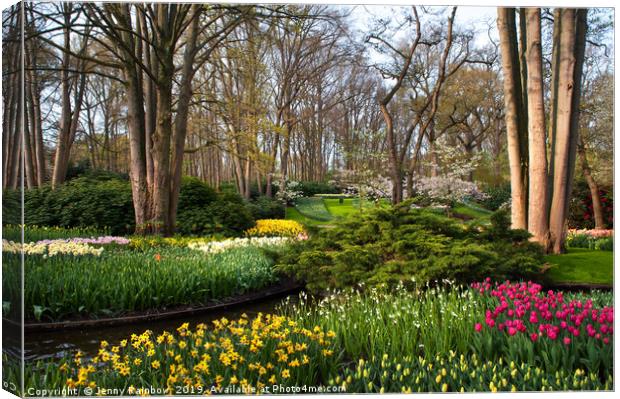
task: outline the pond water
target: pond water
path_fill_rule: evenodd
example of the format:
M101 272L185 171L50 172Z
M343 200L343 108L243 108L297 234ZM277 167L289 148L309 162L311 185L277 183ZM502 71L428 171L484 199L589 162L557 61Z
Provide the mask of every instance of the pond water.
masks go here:
M34 360L55 357L60 357L72 351L80 350L88 355L96 354L101 340L105 340L114 345L124 339L129 339L132 333L139 334L147 330L152 330L155 334L159 334L165 330L173 332L184 322L189 322L192 327L200 323L209 323L213 320L225 317L229 319L237 319L244 313L251 317L261 313L270 313L275 311L277 307L285 302L296 303L299 298L299 294L289 294L258 301L248 304L240 305L223 310L214 311L194 316L106 327L93 327L86 329L73 329L58 331L28 333L25 335L24 356L26 360ZM15 331L7 323L3 323L4 348L11 352L10 347L19 347L19 330Z

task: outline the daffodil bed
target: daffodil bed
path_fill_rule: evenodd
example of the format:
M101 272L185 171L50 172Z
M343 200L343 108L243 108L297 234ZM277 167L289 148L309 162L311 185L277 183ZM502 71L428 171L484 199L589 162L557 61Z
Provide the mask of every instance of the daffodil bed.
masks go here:
M175 332L156 335L148 331L117 343L102 342L99 352L89 357L81 352L63 359L29 364L26 369L26 389L73 389L80 393L139 394L266 393L316 392L376 392L586 390L612 390L613 319L612 294L597 291L587 294L544 292L536 283L493 283L486 281L469 287L421 288L412 291L400 286L388 293L376 288L355 292L334 292L316 303L303 296L297 305L284 305L277 315L260 315L254 319L243 316L237 321L217 320L211 326L199 325L193 329L185 323Z

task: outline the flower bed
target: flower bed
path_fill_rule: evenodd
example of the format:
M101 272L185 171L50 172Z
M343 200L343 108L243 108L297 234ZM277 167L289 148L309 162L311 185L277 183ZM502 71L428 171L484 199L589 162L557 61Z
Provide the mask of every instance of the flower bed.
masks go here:
M126 387L129 395L150 393L149 389L154 388L167 395L183 393L196 395L208 393L252 393L277 384L288 386L313 385L317 377L328 372L335 361L334 333L317 326L311 329L303 328L295 321L284 316L260 315L251 320L245 315L235 322L224 319L214 321L212 329L201 323L192 331L186 322L173 333L164 332L156 337L150 330L112 345L103 340L97 355L87 360L79 351L73 358L50 364L41 363L28 370L31 384L39 388L64 387L78 390L81 395L88 394L86 389Z
M613 249L613 230L603 229L594 229L590 230L586 229L569 229L568 232L566 242L569 247L576 248L582 248L612 251Z
M15 243L11 241L3 240L2 251L13 254L19 254L23 251L24 255L41 255L45 258L60 255L82 256L87 255L100 256L103 251L103 248L96 248L86 243L75 242L71 242L63 240L54 240L42 241L34 243L24 243L26 244Z
M511 359L518 362L527 362L531 364L536 361L532 354L546 353L548 357L544 361L544 365L548 368L554 367L567 369L586 368L593 372L611 370L612 360L608 352L612 349L609 345L613 339L613 306L609 304L594 303L593 299L573 298L566 297L562 292L547 291L543 293L541 285L530 283L512 283L492 284L488 281L471 286L484 296L495 300L485 311L484 324L481 319L473 328L482 336L479 341L480 349L489 354L496 352L499 356L512 354Z
M25 258L25 278L24 309L26 319L49 320L62 320L85 317L91 318L117 316L132 311L142 311L183 304L200 304L262 288L276 281L277 277L273 267L273 261L258 249L252 247L238 248L207 256L199 252L185 248L168 247L140 251L121 249L101 253L95 262L90 256L76 256L63 253L53 257L42 254L31 254ZM3 287L5 295L3 311L18 312L17 308L8 304L19 301L20 296L18 283L21 273L18 261L12 262L13 258L18 259L20 255L4 252L3 267ZM87 246L87 244L65 244L72 246Z
M449 285L445 288L420 287L410 292L401 285L390 292L375 288L332 292L322 300L313 303L302 293L299 303L282 307L278 316L260 316L253 320L243 317L233 323L225 319L214 322L212 330L201 324L192 332L185 323L175 332L155 336L149 331L113 345L102 341L100 351L89 359L79 352L75 357L41 362L27 367L27 386L54 388L113 388L130 387L130 394L139 393L146 382L161 393L245 393L279 386L290 387L327 385L350 393L379 392L528 391L613 389L612 374L613 351L611 345L613 315L612 294L593 291L590 295L544 292L538 284L483 281L467 287Z
M275 219L261 219L256 221L256 226L246 230L245 235L249 237L281 237L302 238L307 237L305 229L300 223L293 220Z
M232 249L252 247L260 248L273 247L277 247L285 245L293 241L290 237L251 237L249 238L236 238L219 241L201 242L191 242L188 244L188 248L195 250L201 251L208 254L215 254L224 252Z
M345 351L345 356L358 362L354 368L344 365L331 382L346 385L349 392L373 392L484 391L594 389L612 389L613 359L612 336L613 294L595 291L589 294L543 293L538 285L530 283L504 283L495 285L486 281L470 287L434 288L424 287L420 290L409 291L400 286L392 292L371 288L362 293L353 291L334 291L314 307L302 298L300 304L288 307L287 313L306 325L317 325L335 331L337 345ZM531 312L539 307L545 311L536 310L539 323L530 325ZM497 308L497 316L484 325L485 316L492 317ZM596 321L584 319L586 313L595 317ZM518 322L517 312L527 319ZM544 332L540 335L539 324L544 326ZM535 329L538 338L530 338Z

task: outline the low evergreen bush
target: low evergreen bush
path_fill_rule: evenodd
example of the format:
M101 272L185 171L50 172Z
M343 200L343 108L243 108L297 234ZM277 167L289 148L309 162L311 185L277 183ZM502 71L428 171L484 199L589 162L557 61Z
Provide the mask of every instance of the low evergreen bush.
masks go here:
M491 227L466 226L453 219L424 210L411 208L411 202L405 202L395 207L375 209L367 213L346 219L331 229L324 229L310 239L295 245L279 259L278 266L280 270L306 282L310 290L319 291L329 288L341 288L363 284L378 286L384 284L392 285L399 281L410 282L414 279L420 283L448 279L466 283L487 277L516 279L536 277L544 261L541 246L528 241L529 235L526 231L509 229L510 222L506 212L501 211L493 215Z

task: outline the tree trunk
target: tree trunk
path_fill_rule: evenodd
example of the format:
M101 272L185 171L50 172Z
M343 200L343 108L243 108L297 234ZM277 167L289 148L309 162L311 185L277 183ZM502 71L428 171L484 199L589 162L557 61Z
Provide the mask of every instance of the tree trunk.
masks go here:
M582 95L582 86L583 68L585 56L585 46L587 30L587 20L588 8L583 8L576 11L576 31L575 50L574 85L572 99L571 131L570 136L568 182L566 196L567 196L565 215L568 215L568 209L572 192L576 160L576 151L578 143L579 133L580 103Z
M572 99L574 86L575 48L575 9L562 9L560 13L561 21L559 25L561 30L560 36L559 59L560 64L557 68L558 76L555 95L556 103L556 109L554 121L553 152L552 156L553 172L553 187L549 221L551 245L554 253L564 253L565 226L568 196L568 180L570 176L569 169L575 165L569 165L570 155L571 127L571 113L578 111L572 109Z
M150 203L146 175L145 135L144 120L144 101L142 88L139 84L135 65L126 65L125 77L127 84L127 122L129 137L130 163L130 179L131 183L136 225L135 230L136 234L145 234L148 230L147 222L150 217Z
M159 63L158 80L156 87L157 99L157 118L156 127L152 138L153 142L152 150L153 162L152 211L151 219L152 223L151 232L156 234L167 233L170 228L170 215L169 211L170 199L170 158L172 131L172 77L174 73L173 54L161 48L161 58ZM159 8L159 24L161 29L166 20L162 17L163 12Z
M527 229L527 195L523 159L525 155L522 151L523 131L520 121L523 106L521 90L522 86L520 75L515 19L515 10L511 8L498 8L498 29L500 36L501 57L504 75L504 94L507 137L507 145L510 169L511 191L511 214L512 228L519 229Z
M194 60L196 53L196 46L198 34L199 23L198 6L193 4L191 12L193 15L193 19L190 25L183 62L182 77L175 121L175 126L173 142L172 161L172 176L170 188L169 211L169 225L167 230L167 234L171 234L175 231L177 209L181 183L183 158L187 130L190 101L192 97L192 80L195 72L194 67Z
M545 115L543 89L542 58L540 14L540 8L528 8L524 11L526 15L527 35L526 60L527 64L528 113L529 183L528 210L528 230L533 234L533 240L541 244L547 252L549 248L549 221L547 215L547 165Z
M585 145L581 137L579 140L579 145L577 150L581 161L583 174L591 193L592 202L595 224L595 229L605 229L605 224L602 204L598 185L592 175L587 159Z

